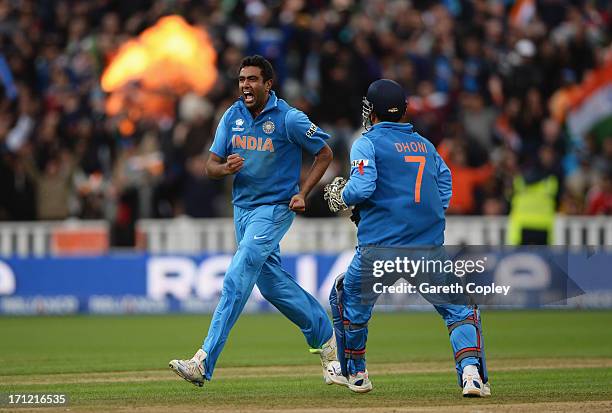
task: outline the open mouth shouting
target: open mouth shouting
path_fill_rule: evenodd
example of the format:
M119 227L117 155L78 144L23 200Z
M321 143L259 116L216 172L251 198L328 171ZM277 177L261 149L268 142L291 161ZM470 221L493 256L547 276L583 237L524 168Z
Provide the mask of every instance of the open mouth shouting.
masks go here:
M255 98L254 94L250 91L243 91L244 101L246 104L251 105L255 103Z

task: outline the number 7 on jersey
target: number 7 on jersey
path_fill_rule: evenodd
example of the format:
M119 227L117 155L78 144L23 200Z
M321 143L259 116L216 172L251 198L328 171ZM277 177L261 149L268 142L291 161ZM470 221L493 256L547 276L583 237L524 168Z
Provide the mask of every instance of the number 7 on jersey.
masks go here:
M425 156L405 156L404 159L405 162L414 163L419 163L418 170L415 185L414 195L414 199L415 203L420 203L421 186L423 174L424 169L426 160Z

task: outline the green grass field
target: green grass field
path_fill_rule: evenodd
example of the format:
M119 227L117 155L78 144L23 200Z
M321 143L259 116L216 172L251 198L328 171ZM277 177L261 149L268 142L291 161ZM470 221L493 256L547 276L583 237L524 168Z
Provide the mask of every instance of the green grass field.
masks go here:
M208 326L209 316L168 316L0 318L0 393L18 392L65 393L70 397L70 411L256 411L260 410L295 411L450 411L612 411L612 312L543 311L537 312L505 311L483 313L485 340L493 394L489 399L462 399L457 385L447 331L435 313L377 313L372 320L368 345L368 366L375 389L364 395L351 394L346 388L323 385L317 356L310 355L299 330L278 314L243 315L234 329L217 366L214 380L200 389L176 377L166 366L170 358L189 358L200 344ZM65 407L43 411L67 411Z

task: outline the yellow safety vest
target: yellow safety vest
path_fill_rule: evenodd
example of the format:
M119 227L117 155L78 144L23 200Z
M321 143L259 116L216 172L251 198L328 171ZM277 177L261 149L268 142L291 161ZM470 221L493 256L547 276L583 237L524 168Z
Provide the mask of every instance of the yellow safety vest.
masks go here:
M556 177L551 175L545 179L532 184L527 185L522 176L515 178L513 183L514 193L511 202L511 210L508 225L507 240L510 245L519 245L521 241L522 230L526 229L548 231L548 245L553 244L553 237L555 217L555 202L558 189L558 181Z

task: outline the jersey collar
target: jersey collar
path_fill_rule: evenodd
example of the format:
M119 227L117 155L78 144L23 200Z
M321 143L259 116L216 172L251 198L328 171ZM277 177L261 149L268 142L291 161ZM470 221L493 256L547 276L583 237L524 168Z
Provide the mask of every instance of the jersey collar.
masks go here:
M372 126L371 130L373 130L385 128L390 128L402 130L406 132L412 132L413 129L413 125L409 123L405 123L393 122L383 121L385 122L380 122Z

